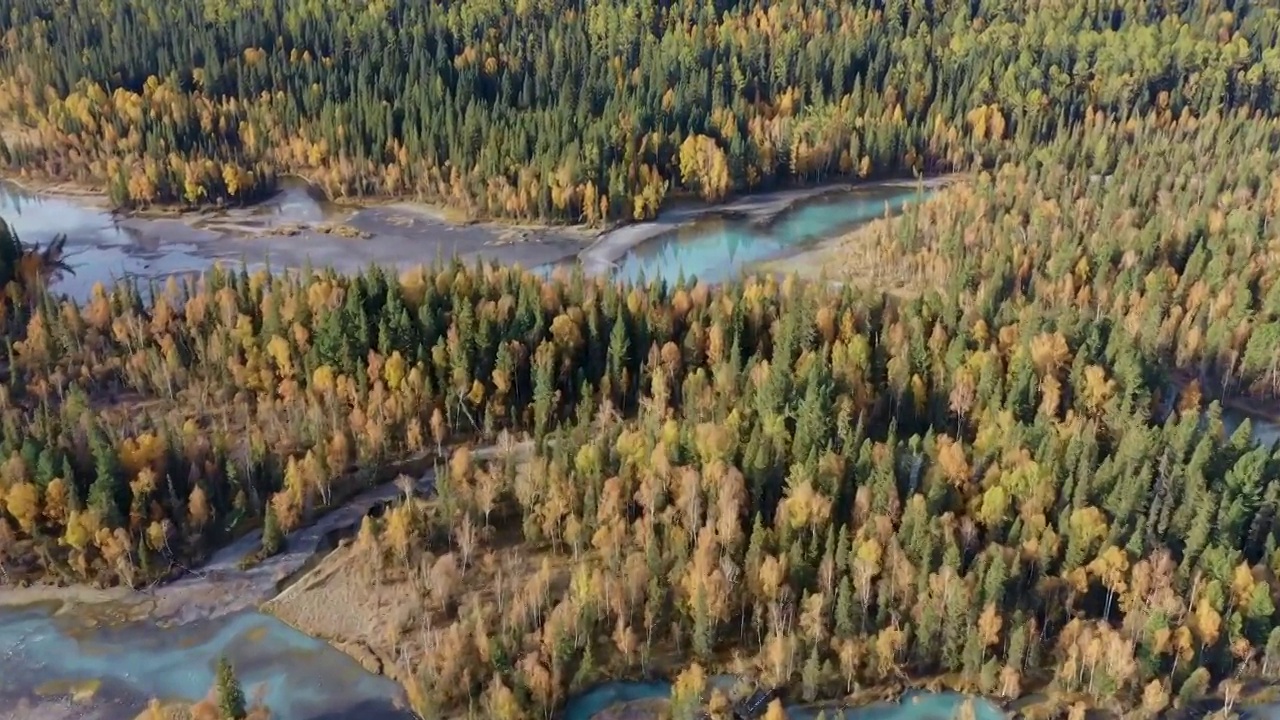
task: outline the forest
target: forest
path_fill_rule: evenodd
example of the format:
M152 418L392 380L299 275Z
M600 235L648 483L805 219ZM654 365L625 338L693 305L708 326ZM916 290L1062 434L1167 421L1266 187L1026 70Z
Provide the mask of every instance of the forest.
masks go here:
M1010 700L1041 691L1052 701L1041 717L1083 718L1086 708L1151 719L1213 697L1230 712L1249 682L1280 677L1280 447L1253 442L1249 420L1227 433L1224 405L1275 415L1280 388L1280 182L1276 171L1280 12L1250 3L1070 3L962 2L614 4L537 0L354 4L108 0L51 11L37 0L17 0L6 17L0 104L6 162L27 176L100 185L122 206L247 202L270 192L279 174L303 173L337 196L414 194L480 215L589 223L651 216L668 196L694 193L708 200L783 183L950 168L958 181L918 207L849 236L827 283L759 274L716 286L696 280L633 285L567 271L547 277L515 268L445 262L403 273L217 269L203 276L100 287L82 304L47 289L61 267L60 246L28 248L0 225L5 384L0 388L0 565L6 580L142 585L168 577L260 525L275 539L340 504L391 463L421 457L440 467L434 498L406 497L364 526L350 548L366 593L400 592L413 602L376 644L424 719L474 714L506 720L553 716L571 690L602 677L678 673L671 718L726 717L725 700L706 686L713 672L745 669L804 701L923 681ZM481 463L472 450L520 441L532 449Z
M871 177L969 166L973 158L1021 157L1097 112L1127 115L1280 111L1280 23L1274 6L1251 2L1016 2L1009 0L888 0L840 4L823 0L624 2L597 0L469 0L447 3L382 0L360 3L288 2L284 0L107 0L51 8L45 0L15 0L0 21L6 51L0 55L0 162L35 179L75 181L101 188L120 206L238 204L267 196L282 173L302 174L336 197L405 195L445 204L472 216L594 224L651 217L669 196L694 195L714 201L728 194L835 177Z

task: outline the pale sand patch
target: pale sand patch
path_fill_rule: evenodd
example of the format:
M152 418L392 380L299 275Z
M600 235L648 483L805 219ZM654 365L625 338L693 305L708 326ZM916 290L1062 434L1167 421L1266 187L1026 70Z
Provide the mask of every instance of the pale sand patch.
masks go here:
M16 587L0 586L0 607L15 607L42 603L59 602L65 605L82 605L124 601L136 596L134 592L126 588L120 587L101 589L88 586L68 586L64 587L54 586L34 585L29 587Z
M67 698L33 700L24 698L7 707L0 707L0 720L107 720L111 713L108 709L77 704Z

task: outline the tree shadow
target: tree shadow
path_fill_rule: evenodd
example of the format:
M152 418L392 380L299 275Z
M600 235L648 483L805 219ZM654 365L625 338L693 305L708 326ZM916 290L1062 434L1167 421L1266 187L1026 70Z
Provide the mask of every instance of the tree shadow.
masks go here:
M391 699L367 699L344 708L326 711L321 714L310 717L308 720L413 720L414 716L409 710L398 707Z

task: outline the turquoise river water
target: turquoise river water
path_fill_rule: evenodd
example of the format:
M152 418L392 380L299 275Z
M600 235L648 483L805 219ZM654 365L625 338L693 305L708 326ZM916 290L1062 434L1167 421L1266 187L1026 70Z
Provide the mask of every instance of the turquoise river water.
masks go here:
M1001 720L1006 716L999 708L985 700L947 692L939 693L907 692L895 703L879 703L848 709L807 707L794 707L787 710L788 720L816 720L820 712L824 712L826 720L954 720L957 711L966 700L971 700L974 720ZM572 699L565 706L564 720L590 720L598 714L615 705L671 697L671 683L656 682L612 682L603 684Z
M255 612L238 613L218 619L167 628L145 623L86 628L73 616L52 616L53 607L39 605L16 609L0 609L0 709L16 705L22 699L34 700L40 690L96 681L102 683L93 704L102 716L132 720L150 699L195 701L204 697L214 683L216 663L225 654L233 663L249 697L265 703L276 720L400 720L412 717L395 705L400 691L393 682L365 671L357 662L322 641L300 633L271 616Z
M711 283L731 280L757 263L782 257L881 217L897 214L910 204L932 192L907 185L881 185L834 193L803 202L784 212L771 222L763 224L736 217L706 217L649 240L627 252L617 265L616 276L632 281L662 279L673 283L682 272L687 279L697 278Z

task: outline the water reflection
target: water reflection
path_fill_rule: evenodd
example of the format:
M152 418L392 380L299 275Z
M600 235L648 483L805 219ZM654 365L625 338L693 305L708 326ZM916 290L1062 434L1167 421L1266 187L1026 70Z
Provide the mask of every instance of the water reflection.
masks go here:
M644 243L627 253L618 264L617 276L631 281L661 279L674 282L682 272L686 278L698 277L709 282L719 282L733 278L754 263L778 257L789 251L828 238L885 215L899 213L908 204L923 197L917 188L909 186L889 186L834 194L803 204L779 217L775 222L762 226L742 219L726 218L707 218Z

